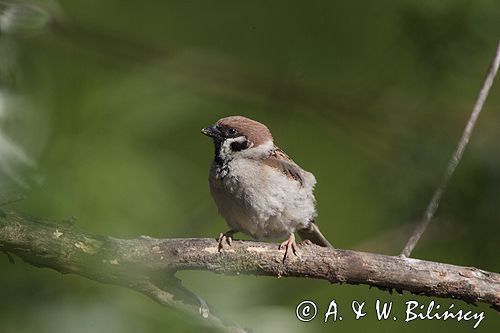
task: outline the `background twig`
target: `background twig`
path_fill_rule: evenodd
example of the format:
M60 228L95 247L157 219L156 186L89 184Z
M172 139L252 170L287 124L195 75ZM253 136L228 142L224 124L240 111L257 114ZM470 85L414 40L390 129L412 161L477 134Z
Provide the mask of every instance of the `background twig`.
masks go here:
M441 182L434 193L425 211L423 218L416 228L402 251L401 256L405 257L409 257L434 215L439 205L440 201L449 181L461 159L472 134L474 127L482 109L499 68L500 60L500 44L499 42L491 65L489 69L469 119L455 151L448 165Z

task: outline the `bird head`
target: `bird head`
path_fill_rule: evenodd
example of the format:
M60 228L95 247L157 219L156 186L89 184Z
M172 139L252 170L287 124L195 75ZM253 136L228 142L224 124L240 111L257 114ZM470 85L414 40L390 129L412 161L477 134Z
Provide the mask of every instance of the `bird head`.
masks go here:
M272 134L265 125L254 120L241 116L231 116L220 119L214 125L201 129L202 133L212 138L215 146L215 153L216 157L225 160L241 157L250 158L260 158L268 154L274 147Z

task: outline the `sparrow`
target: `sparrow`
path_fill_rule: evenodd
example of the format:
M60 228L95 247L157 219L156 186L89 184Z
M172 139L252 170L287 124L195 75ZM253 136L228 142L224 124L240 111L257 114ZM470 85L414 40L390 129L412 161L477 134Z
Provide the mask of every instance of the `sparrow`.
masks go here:
M301 168L282 150L274 144L273 137L267 126L254 120L241 116L231 116L218 120L214 125L201 129L202 133L212 138L215 148L215 155L209 172L209 184L211 193L220 214L226 221L231 230L219 235L219 252L223 249L225 242L231 247L233 234L243 232L256 240L288 238L279 245L279 250L284 250L283 263L291 251L296 255L297 249L294 233L297 232L303 240L307 240L324 247L333 247L323 235L315 222L317 215L315 198L313 192L316 180L313 174Z

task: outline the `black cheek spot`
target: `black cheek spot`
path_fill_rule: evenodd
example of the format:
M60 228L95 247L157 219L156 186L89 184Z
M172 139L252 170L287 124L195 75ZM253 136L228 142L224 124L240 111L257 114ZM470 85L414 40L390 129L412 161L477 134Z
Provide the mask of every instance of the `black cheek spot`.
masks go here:
M249 146L249 144L247 140L246 140L242 142L232 142L231 145L231 149L233 152L237 152L248 148Z

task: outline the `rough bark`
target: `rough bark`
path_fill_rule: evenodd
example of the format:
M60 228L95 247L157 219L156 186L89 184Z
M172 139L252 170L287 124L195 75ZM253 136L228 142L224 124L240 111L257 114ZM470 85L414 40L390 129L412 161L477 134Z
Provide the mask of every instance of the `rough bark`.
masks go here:
M200 298L185 289L173 275L180 270L203 270L232 275L247 274L281 277L304 277L322 279L334 283L364 284L388 290L407 291L416 294L437 297L459 299L470 303L479 302L487 303L496 309L500 309L500 274L488 272L472 267L464 267L409 258L346 250L325 248L306 244L299 245L298 256L291 256L283 263L283 252L278 250L277 244L247 241L234 241L233 245L219 253L216 239L157 239L144 236L128 240L90 234L79 229L71 222L53 223L11 212L0 211L0 251L16 255L32 265L51 268L62 273L72 273L105 283L120 285L133 289L147 295L160 303L200 317L206 322L232 332L243 330L236 325L222 321Z

